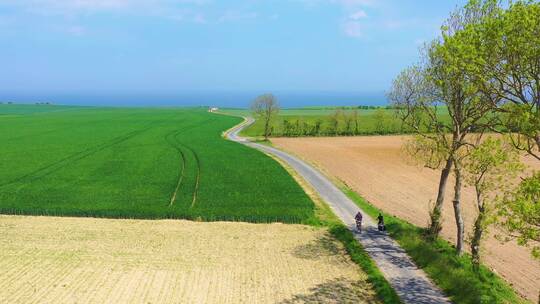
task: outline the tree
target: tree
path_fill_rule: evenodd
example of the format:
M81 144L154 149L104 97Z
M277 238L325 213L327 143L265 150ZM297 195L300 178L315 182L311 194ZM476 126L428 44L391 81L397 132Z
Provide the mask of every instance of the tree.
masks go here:
M511 233L511 236L517 239L520 245L527 245L532 242L533 243L532 252L534 257L540 259L540 171L522 181L515 192L506 197L502 205L500 213L504 219L502 226Z
M471 0L465 7L452 14L443 27L442 40L434 43L428 52L429 60L428 74L437 88L436 92L438 96L435 100L442 100L446 106L451 120L452 146L450 156L453 162L455 179L453 202L457 231L456 251L462 253L464 242L464 225L461 210L462 166L461 149L469 144L467 135L475 131L480 136L487 130L491 129L494 123L490 115L493 110L491 100L481 93L476 76L478 75L477 62L491 51L486 45L478 33L483 24L495 18L500 10L497 0Z
M314 129L314 134L316 135L320 135L322 123L323 123L323 120L319 118L318 117L315 121L314 127L313 131Z
M359 117L358 110L359 109L355 108L354 109L352 112L352 118L354 122L354 133L355 135L359 134Z
M540 2L520 1L511 2L508 9L501 13L497 19L489 23L483 28L482 39L488 42L492 52L488 53L479 69L483 76L482 89L486 96L493 96L493 107L499 112L502 126L508 131L514 147L526 153L540 161ZM536 172L522 181L513 194L507 195L502 206L502 214L504 219L502 226L514 237L518 239L518 244L525 245L536 242L533 246L533 255L540 259L540 249L538 245L540 238L540 173Z
M520 1L512 2L506 11L500 13L494 21L485 24L482 33L482 39L488 42L491 52L487 53L479 70L483 78L483 90L486 95L493 97L493 106L505 115L500 115L505 119L502 123L508 130L513 131L510 135L515 147L528 153L540 161L540 2Z
M300 136L302 133L302 126L300 120L301 119L297 119L295 122L294 127L295 132L294 133L295 136Z
M452 168L455 176L453 203L457 230L457 238L456 249L459 254L462 252L464 243L464 224L461 212L462 164L462 149L469 144L467 135L474 131L481 134L491 126L492 122L488 115L493 109L489 101L480 91L475 77L478 73L476 60L489 51L478 34L478 25L493 17L498 10L497 0L478 1L472 0L464 7L453 13L442 28L442 37L426 47L423 63L404 72L394 82L390 96L403 122L417 134L435 142L423 146L435 148L437 153L441 151L447 153L440 179L437 200L432 212L429 234L435 238L441 230L441 212L444 200L444 192L449 174ZM449 122L442 121L438 114L440 110L447 110L450 118ZM427 152L433 155L433 150Z
M291 136L292 130L292 125L288 119L284 119L283 122L283 135L287 136Z
M500 189L508 188L524 168L519 159L519 155L515 149L500 139L490 137L482 142L473 146L469 146L467 155L464 161L463 168L466 184L474 188L476 195L476 205L478 214L475 220L470 246L472 255L472 261L475 269L478 270L480 264L482 239L491 224L497 221L495 209L497 198Z
M258 97L252 102L251 109L255 117L263 120L264 124L264 137L267 141L271 133L272 128L271 124L273 120L279 112L279 105L277 99L271 94L265 94Z
M440 115L439 104L435 98L437 88L428 76L425 62L422 66L417 64L402 71L393 82L391 89L388 94L388 98L396 109L396 114L405 126L412 130L416 135L406 145L406 151L424 166L433 169L441 169L437 196L435 205L430 213L430 226L428 230L429 237L436 238L442 228L441 214L447 182L453 165L453 160L451 156L455 149L452 138L447 138L450 131L449 126L443 124Z
M309 124L307 123L309 122L303 121L302 124L302 135L306 136L307 135L311 135L312 133L312 131Z
M386 115L386 111L382 108L380 108L380 107L376 109L374 114L375 124L375 129L376 133L381 134L383 134L385 130Z
M344 117L345 125L345 131L347 135L352 135L353 133L352 129L354 121L353 113L347 114L349 113L344 112L343 117Z
M343 116L343 112L341 109L337 109L330 117L330 124L331 130L330 130L334 135L338 135L339 133L339 128L340 122Z

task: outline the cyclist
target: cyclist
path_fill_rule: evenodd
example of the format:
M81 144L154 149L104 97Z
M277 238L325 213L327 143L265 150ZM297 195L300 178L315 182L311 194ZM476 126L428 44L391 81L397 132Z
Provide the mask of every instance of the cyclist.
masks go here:
M356 229L357 227L358 232L361 232L361 228L362 220L363 217L361 213L359 212L358 212L355 217L356 225Z

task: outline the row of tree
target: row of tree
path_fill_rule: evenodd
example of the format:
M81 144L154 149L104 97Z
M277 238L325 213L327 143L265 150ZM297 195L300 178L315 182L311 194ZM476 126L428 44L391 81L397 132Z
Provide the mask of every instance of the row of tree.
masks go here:
M335 112L325 117L317 117L316 119L300 118L290 119L285 117L281 122L277 123L279 110L279 106L275 97L270 94L258 96L252 104L252 111L255 117L264 123L263 134L266 140L270 135L277 136L295 137L298 136L345 136L375 134L382 135L386 134L403 133L407 132L400 126L396 126L392 123L396 119L387 113L388 109L381 107L377 107L371 116L372 126L361 126L361 121L358 109L354 107L351 111L346 111L342 108L335 109Z
M319 117L314 120L297 118L293 119L284 118L281 126L275 127L273 135L290 137L301 136L347 136L373 134L383 135L393 133L398 133L403 132L401 128L393 126L392 121L393 117L390 117L386 110L382 108L377 108L370 119L374 122L372 126L368 127L362 124L362 120L357 109L349 111L345 111L338 109L333 113L325 117Z
M540 3L533 1L516 1L502 5L498 0L470 0L467 5L451 14L442 28L440 37L423 47L419 62L403 71L394 81L388 95L404 125L417 134L406 146L407 151L424 165L441 171L437 198L431 212L429 236L436 239L442 228L441 218L447 184L450 177L454 178L453 210L457 232L456 250L460 255L463 251L465 234L462 210L461 190L464 185L472 186L476 192L476 207L478 212L470 242L474 265L478 266L480 262L482 238L489 226L495 223L506 229L511 236L517 237L520 244L531 244L533 255L539 258L540 226L540 172L524 176L524 167L520 162L520 155L524 152L540 162ZM442 123L440 106L447 107L450 121Z

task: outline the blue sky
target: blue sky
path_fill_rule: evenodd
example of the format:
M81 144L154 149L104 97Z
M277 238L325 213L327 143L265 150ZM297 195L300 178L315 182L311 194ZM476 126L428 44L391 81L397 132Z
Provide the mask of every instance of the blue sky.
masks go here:
M403 0L230 0L226 1L208 0L0 0L0 93L5 97L10 94L25 93L37 95L54 92L64 94L153 93L172 94L183 91L294 91L381 92L387 89L393 77L403 68L416 60L419 46L425 41L435 38L441 24L449 12L465 1Z

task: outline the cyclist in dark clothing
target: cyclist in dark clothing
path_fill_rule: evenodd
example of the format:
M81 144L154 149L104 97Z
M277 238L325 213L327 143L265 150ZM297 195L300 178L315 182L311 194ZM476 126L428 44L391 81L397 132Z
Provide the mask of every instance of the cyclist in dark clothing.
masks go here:
M359 212L358 212L355 217L356 223L356 225L358 232L361 232L361 228L362 220L363 217L361 213Z
M380 212L378 218L377 216L378 222L378 230L380 231L384 231L386 230L384 222L384 218Z

